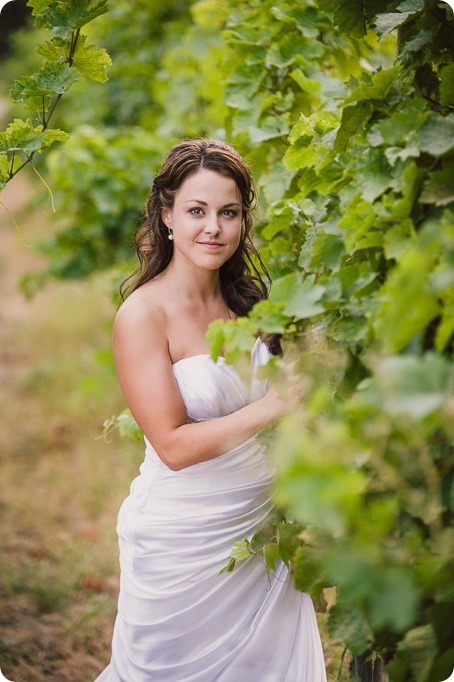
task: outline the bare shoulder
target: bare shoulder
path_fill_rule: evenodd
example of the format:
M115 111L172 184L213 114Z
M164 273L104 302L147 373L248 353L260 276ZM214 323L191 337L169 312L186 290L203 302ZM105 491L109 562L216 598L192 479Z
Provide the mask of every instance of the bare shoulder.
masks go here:
M156 287L151 282L142 286L131 294L120 307L115 316L113 333L115 341L126 337L130 339L145 337L148 341L163 347L167 347L166 322L166 314L161 304L159 293L160 287Z

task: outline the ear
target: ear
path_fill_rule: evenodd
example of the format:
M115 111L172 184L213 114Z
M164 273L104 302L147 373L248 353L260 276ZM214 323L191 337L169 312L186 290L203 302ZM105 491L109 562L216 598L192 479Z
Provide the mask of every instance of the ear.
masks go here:
M164 224L169 228L171 227L171 209L166 207L163 207L161 211L161 218Z

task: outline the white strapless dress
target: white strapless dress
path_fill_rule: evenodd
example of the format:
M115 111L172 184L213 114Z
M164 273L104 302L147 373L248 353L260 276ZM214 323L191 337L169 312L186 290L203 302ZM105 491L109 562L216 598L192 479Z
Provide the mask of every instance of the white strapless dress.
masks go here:
M147 440L144 461L119 512L118 523L121 574L118 610L113 636L111 662L95 682L326 682L326 676L321 644L312 602L308 595L296 591L286 566L281 561L270 578L260 559L240 561L231 573L219 573L228 562L233 543L251 537L272 509L273 472L264 457L264 447L253 437L225 454L176 472L169 469L160 459ZM207 355L192 356L176 362L173 368L190 420L205 420L231 413L263 395L267 385L255 377L255 369L270 357L264 342L257 340L252 353L252 380L248 387L222 357L216 363Z

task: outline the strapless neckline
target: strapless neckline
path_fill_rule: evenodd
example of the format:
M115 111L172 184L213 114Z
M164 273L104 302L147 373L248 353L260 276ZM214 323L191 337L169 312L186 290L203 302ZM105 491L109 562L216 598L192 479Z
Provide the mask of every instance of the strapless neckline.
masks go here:
M172 367L182 362L187 360L191 360L199 358L207 358L211 359L216 364L218 360L222 360L225 361L225 357L223 356L218 356L217 360L215 361L211 356L209 353L201 353L182 358L172 363Z
M225 356L221 355L218 356L217 360L213 359L210 353L200 353L181 358L178 360L172 363L173 367L178 364L186 360L190 360L200 358L210 358L214 364L217 364L218 360L226 361ZM266 345L261 339L258 335L251 351L252 358L256 354L257 350L261 345L266 349Z

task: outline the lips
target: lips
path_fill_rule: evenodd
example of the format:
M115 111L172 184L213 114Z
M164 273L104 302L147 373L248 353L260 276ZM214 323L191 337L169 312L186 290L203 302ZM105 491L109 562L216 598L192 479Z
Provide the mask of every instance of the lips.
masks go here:
M198 244L208 246L220 246L224 245L222 243L214 242L197 242Z

